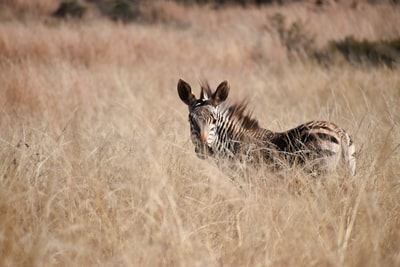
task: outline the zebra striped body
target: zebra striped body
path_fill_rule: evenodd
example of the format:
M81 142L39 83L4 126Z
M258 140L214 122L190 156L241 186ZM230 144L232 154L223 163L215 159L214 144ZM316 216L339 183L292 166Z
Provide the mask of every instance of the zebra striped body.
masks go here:
M349 135L335 124L323 121L312 121L301 125L285 132L274 132L260 127L257 121L246 112L246 103L242 103L231 105L225 101L229 93L229 87L226 81L220 84L213 94L208 84L202 85L200 98L196 99L192 92L189 84L180 79L178 83L178 92L182 101L188 105L191 139L195 147L195 151L200 158L205 158L206 156L236 158L243 158L254 161L261 158L268 163L277 164L302 165L313 171L329 171L334 170L343 158L353 175L355 171L355 148Z

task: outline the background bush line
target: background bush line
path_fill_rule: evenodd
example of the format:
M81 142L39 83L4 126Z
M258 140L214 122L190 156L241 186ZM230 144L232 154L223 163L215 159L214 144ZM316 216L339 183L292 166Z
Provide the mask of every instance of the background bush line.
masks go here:
M143 6L147 7L151 6L150 1L140 0L61 0L58 9L52 14L59 17L82 17L86 10L86 5L89 4L94 5L103 15L115 20L120 20L125 22L143 20L147 12L143 12ZM216 7L221 7L229 5L240 5L244 6L265 5L284 5L294 3L310 3L318 6L329 5L334 2L341 2L337 0L287 0L173 0L171 1L187 5L210 5ZM400 3L400 0L366 0L355 2L349 7L355 7L356 3L364 2L372 4L396 4Z
M385 66L393 68L399 64L400 58L400 38L385 39L379 40L358 39L350 34L346 38L328 40L322 49L317 47L314 34L304 22L299 20L291 21L282 14L278 12L269 17L269 24L265 27L271 30L267 33L277 36L280 44L285 50L289 60L312 60L326 66L343 62L347 62L353 65L366 66ZM94 10L101 16L124 23L173 23L183 25L182 18L166 13L162 5L158 5L161 1L125 0L61 0L58 6L50 15L59 19L82 19L90 10ZM313 1L299 0L175 0L175 2L186 5L206 5L216 8L222 8L229 5L285 5L296 2L312 4L316 6L329 5L335 2L343 4L339 1L331 1L317 0ZM398 0L366 0L362 2L372 4L398 4ZM351 4L347 8L355 8Z
M397 66L400 62L400 38L388 40L377 40L373 41L367 40L358 40L352 36L348 36L341 40L330 40L324 49L317 49L315 42L315 36L307 30L306 25L300 21L295 21L287 25L285 16L280 13L277 13L270 17L270 26L279 38L281 45L285 48L289 58L304 60L310 59L315 60L319 63L326 66L341 62L344 60L349 63L354 65L371 66L384 66L392 68Z
M353 36L349 36L342 40L331 40L324 49L320 50L316 49L313 34L307 31L306 25L299 20L287 25L285 16L279 13L277 13L270 18L270 24L272 28L278 36L281 44L287 51L288 57L302 60L311 58L324 65L329 65L344 60L352 64L374 66L387 66L392 68L399 64L400 55L400 39L371 41L369 40L357 40ZM155 18L163 17L162 10L146 5L146 1L138 0L116 0L112 1L96 0L88 0L88 2L95 5L103 15L117 21L128 22L137 21L151 21ZM176 0L176 2L187 4L210 4L217 5L238 4L242 5L251 4L287 4L291 2L307 2L299 0ZM81 18L86 10L85 3L77 0L67 0L61 1L58 8L52 15L63 18L70 17ZM365 1L372 3L397 3L397 0L389 1L376 1ZM327 1L314 1L315 5L320 5ZM150 7L151 11L147 11Z
M321 51L314 51L313 57L320 63L324 65L331 65L336 61L344 59L351 64L355 65L374 66L384 66L393 68L399 65L400 61L400 38L389 40L379 40L375 41L363 40L356 40L353 36L349 36L342 40L334 40L330 41L326 48Z

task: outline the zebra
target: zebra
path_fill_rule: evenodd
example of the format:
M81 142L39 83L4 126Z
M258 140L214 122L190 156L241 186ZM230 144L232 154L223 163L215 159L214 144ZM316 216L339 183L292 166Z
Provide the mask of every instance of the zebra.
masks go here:
M190 84L179 78L177 89L179 97L189 108L189 119L191 140L195 147L195 153L199 158L204 159L208 157L221 158L235 158L248 160L254 162L260 159L264 162L282 166L282 162L292 166L297 164L314 173L328 172L336 169L340 161L344 161L350 173L354 176L356 167L355 152L355 147L349 134L344 130L333 123L325 121L310 121L284 132L276 132L260 127L258 122L247 110L247 101L230 104L226 100L231 89L227 81L221 82L213 93L207 81L201 83L201 96L197 99L193 93Z

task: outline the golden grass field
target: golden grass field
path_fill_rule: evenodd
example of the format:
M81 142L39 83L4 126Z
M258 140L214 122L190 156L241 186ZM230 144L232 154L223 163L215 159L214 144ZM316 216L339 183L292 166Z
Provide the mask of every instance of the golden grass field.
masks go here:
M309 61L288 61L285 50L268 24L268 16L280 11L289 20L302 20L321 46L329 40L351 35L372 40L400 36L400 6L372 6L364 4L354 9L335 4L319 10L308 4L254 8L229 7L217 10L206 7L181 7L168 2L160 2L168 21L145 24L121 24L93 15L81 20L59 21L44 15L58 4L52 0L19 1L3 11L0 30L0 266L400 266L400 73L398 69L353 66L345 62L325 68ZM190 141L186 107L179 99L176 88L179 77L185 79L199 93L198 81L206 77L213 87L227 79L231 86L231 102L247 98L251 110L262 126L277 131L286 130L306 121L317 119L334 121L351 133L357 148L357 168L355 177L350 177L342 170L314 178L296 169L275 173L264 167L254 169L238 164L236 172L218 168L212 160L199 160ZM12 11L23 12L19 19Z

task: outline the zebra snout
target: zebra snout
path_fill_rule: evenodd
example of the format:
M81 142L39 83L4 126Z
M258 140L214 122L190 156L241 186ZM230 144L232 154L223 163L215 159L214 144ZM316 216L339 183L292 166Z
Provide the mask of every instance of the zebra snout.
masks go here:
M197 153L196 151L196 156L200 159L205 160L207 157L207 155L201 153Z
M206 156L211 156L213 153L212 149L208 146L205 144L201 144L203 145L197 146L195 148L195 152L197 157L201 159L205 159L208 157Z

